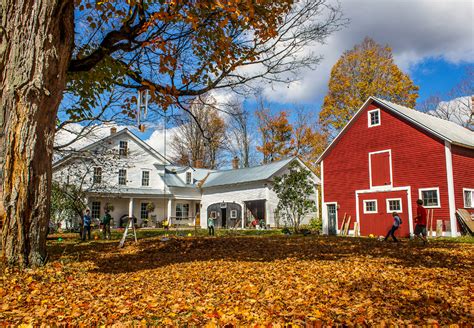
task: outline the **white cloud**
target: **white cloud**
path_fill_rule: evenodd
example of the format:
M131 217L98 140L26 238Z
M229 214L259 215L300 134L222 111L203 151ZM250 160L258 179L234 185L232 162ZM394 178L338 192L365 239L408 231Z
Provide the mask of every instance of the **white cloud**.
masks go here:
M171 144L174 137L178 132L178 127L167 128L166 132L162 129L155 129L148 139L144 140L144 141L157 151L164 156L169 159L175 155L172 149ZM166 144L166 149L164 148Z
M381 44L387 44L392 47L395 61L405 72L409 72L418 64L429 58L443 59L451 63L474 62L474 31L473 27L474 15L474 5L472 1L455 0L451 1L434 0L387 0L383 1L369 0L347 0L340 2L345 15L351 21L348 27L331 35L326 41L325 45L317 44L306 51L325 56L315 71L309 70L302 73L300 81L292 83L288 86L280 85L265 89L265 94L269 100L280 102L302 102L313 101L319 97L323 96L326 92L331 69L344 51L352 48L356 44L361 42L367 35Z

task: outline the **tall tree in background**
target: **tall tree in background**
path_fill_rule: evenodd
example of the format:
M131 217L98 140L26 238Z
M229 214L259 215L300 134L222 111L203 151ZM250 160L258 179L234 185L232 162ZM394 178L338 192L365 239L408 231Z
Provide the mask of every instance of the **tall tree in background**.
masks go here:
M295 112L296 117L293 124L292 136L290 145L291 149L291 156L298 156L314 173L319 173L319 167L315 162L327 146L327 134L320 129L317 120L313 115L313 111L309 111L302 108L297 108Z
M315 162L327 145L327 133L320 131L316 118L312 115L313 111L301 107L286 111L282 111L272 115L269 110L265 108L261 104L261 109L256 112L259 129L261 137L261 145L256 149L263 154L263 163L271 162L286 157L293 156L297 156L309 167L315 172L319 171ZM292 123L289 122L287 113L293 112L293 118Z
M474 131L474 68L468 68L463 79L448 92L445 94L435 94L430 96L426 100L419 104L418 109L431 115L450 121L454 122L473 131Z
M321 58L312 54L303 55L301 49L324 39L343 24L340 9L331 5L324 0L236 1L159 1L129 0L125 1L65 0L36 1L32 0L4 0L0 8L0 50L1 94L0 135L3 154L3 202L6 210L2 233L2 260L10 265L29 266L42 265L46 258L46 233L50 213L51 171L54 134L58 108L66 82L67 73L79 99L106 92L116 84L133 89L147 88L160 109L180 105L188 99L204 94L214 89L233 89L245 86L257 79L285 82L291 81L301 68L314 67ZM125 111L132 98L123 100ZM238 70L253 65L258 69ZM74 31L74 26L79 27L81 31Z
M226 125L223 119L220 115L216 106L216 101L211 97L201 97L196 99L188 111L183 117L177 119L178 129L170 144L175 155L174 160L177 164L184 165L195 166L197 161L201 161L203 168L216 169L220 164L221 156L225 146L225 139Z
M330 131L333 135L343 128L360 106L371 96L379 97L411 108L415 107L418 94L418 88L407 74L403 73L394 62L391 49L388 45L382 46L369 38L365 38L363 42L357 45L351 50L345 52L332 69L327 93L320 114L320 123L325 130Z
M256 115L258 120L258 127L261 137L261 145L257 146L257 150L263 154L263 163L267 163L279 160L290 155L291 149L292 126L289 122L287 112L281 111L277 114L272 114L268 108L263 108L263 107L256 111Z
M250 120L251 116L249 111L242 105L244 104L236 99L232 99L225 107L225 111L229 116L228 125L226 135L228 149L233 157L239 158L242 167L249 167L251 162L252 145L254 136L251 130L252 128Z

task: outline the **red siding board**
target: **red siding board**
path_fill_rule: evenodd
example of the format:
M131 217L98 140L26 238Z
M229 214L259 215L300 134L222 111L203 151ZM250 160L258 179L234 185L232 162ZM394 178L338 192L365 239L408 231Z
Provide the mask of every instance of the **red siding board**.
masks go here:
M462 148L458 146L453 145L452 148L453 175L455 196L455 200L456 208L464 208L463 192L463 188L474 189L474 150L472 149ZM466 208L470 213L474 213L474 209L472 208L470 209Z
M419 197L418 188L439 187L441 208L434 209L434 219L449 220L447 180L444 141L432 136L411 123L387 111L381 107L381 126L368 128L367 117L367 110L378 108L372 104L355 119L352 124L339 139L324 159L324 202L337 202L340 206L338 210L338 226L340 227L344 212L356 218L356 203L355 190L370 190L368 162L368 153L391 149L393 187L411 187L411 201L412 213L416 213L416 201Z

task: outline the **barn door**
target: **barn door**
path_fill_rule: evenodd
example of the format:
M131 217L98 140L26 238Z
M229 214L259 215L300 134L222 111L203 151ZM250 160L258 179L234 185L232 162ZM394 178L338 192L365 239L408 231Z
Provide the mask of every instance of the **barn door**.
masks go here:
M370 169L369 173L370 175L370 182L371 187L389 186L392 185L391 172L391 152L388 150L373 153L369 153Z

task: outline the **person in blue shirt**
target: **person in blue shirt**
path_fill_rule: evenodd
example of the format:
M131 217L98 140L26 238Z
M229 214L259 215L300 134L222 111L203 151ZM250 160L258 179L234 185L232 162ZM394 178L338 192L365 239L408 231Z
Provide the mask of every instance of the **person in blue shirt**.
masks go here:
M90 210L88 209L87 208L86 213L83 218L83 231L82 240L85 241L86 237L86 232L88 236L88 240L91 240L91 224L92 220L90 216Z
M387 241L390 235L393 238L394 242L398 242L398 241L394 234L401 224L402 221L397 212L393 212L392 215L394 219L393 225L387 234L385 238L385 241Z

